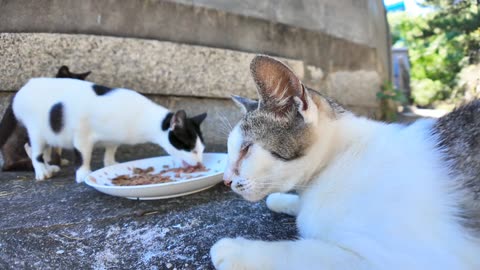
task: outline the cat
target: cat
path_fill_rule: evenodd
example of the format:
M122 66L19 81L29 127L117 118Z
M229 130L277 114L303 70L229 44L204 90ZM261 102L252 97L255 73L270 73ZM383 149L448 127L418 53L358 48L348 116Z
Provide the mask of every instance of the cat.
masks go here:
M44 150L49 146L73 149L76 154L79 167L76 171L76 180L79 184L90 172L91 153L95 144L105 146L104 166L116 164L114 155L117 148L120 144L134 144L150 142L158 144L178 162L184 165L196 165L202 162L202 156L204 149L203 137L199 127L206 117L206 112L188 119L184 110L180 110L174 113L132 90L121 88L111 88L95 84L91 82L67 78L32 78L17 93L13 100L11 113L17 121L11 120L11 122L23 124L27 130L33 158L32 162L37 180L43 180L50 177L59 170L58 166L49 164L44 158Z
M240 238L223 238L209 249L213 265L218 269L474 269L480 269L480 99L439 119L421 119L409 125L383 123L356 116L334 101L305 86L286 65L270 57L261 55L254 58L251 64L251 72L260 97L259 101L238 97L232 97L245 114L230 133L228 140L228 164L224 174L224 183L246 200L257 201L267 196L266 205L272 211L296 216L297 226L301 237L297 240L269 242ZM287 193L297 189L297 193Z
M0 140L0 144L3 160L2 171L33 171L33 168L30 155L29 153L28 136L26 129L21 126L16 126L14 130L10 133L8 137L2 137ZM69 70L68 66L63 65L59 69L55 77L58 78L73 78L81 80L85 80L87 76L91 73L90 71L82 73L74 73ZM61 157L61 148L58 148L53 151L49 150L51 154L44 156L44 159L48 160L51 165L61 165L62 162ZM11 120L14 121L11 109L6 111L6 113L0 123L0 129L8 133L7 121ZM9 106L11 106L12 99ZM65 163L64 159L63 163Z

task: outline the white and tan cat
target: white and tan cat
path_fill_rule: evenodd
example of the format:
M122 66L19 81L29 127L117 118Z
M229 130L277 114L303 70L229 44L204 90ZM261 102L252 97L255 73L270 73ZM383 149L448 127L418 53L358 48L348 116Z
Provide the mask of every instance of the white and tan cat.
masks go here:
M287 66L268 56L256 56L251 65L251 70L260 98L259 102L238 97L234 98L246 114L232 131L228 140L228 167L225 173L225 183L247 200L258 201L268 195L267 206L273 211L296 216L300 236L299 240L270 242L238 238L224 238L217 242L210 251L213 264L218 269L390 269L480 269L480 100L465 106L438 120L429 119L421 120L409 125L387 124L355 116L331 100L305 87ZM297 190L298 194L284 194L291 190Z

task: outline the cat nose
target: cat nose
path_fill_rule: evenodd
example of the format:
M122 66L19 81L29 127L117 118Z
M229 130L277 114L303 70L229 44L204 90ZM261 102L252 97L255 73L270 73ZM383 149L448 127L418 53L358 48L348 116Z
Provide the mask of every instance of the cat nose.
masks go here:
M232 180L231 181L231 176L232 176L229 170L228 169L226 170L225 171L223 175L223 180L225 185L227 186L231 186Z

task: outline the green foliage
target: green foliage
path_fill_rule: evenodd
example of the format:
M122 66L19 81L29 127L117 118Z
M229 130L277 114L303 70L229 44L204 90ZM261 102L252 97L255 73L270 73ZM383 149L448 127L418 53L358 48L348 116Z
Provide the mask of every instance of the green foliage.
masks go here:
M467 0L425 0L424 4L433 8L433 11L422 16L412 17L404 13L388 14L394 46L408 46L411 65L411 75L412 97L418 105L427 106L436 100L443 100L449 98L457 83L457 75L465 65L479 62L480 40L480 15L477 1Z
M412 97L417 105L426 106L432 103L437 100L443 100L446 91L445 87L441 82L437 80L432 80L427 78L425 79L415 80L411 82L412 93Z
M397 117L397 106L403 104L407 103L407 99L403 93L399 90L395 88L391 82L386 82L382 87L380 92L377 93L376 96L380 101L381 116L380 118L387 121L395 121Z

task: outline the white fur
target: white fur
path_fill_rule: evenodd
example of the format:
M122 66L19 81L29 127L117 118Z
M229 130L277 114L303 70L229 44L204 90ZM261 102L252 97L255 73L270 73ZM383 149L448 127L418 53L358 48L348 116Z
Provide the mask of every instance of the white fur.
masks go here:
M277 160L259 145L254 144L239 166L237 162L243 139L238 124L231 132L228 143L229 164L225 173L226 179L232 180L232 189L248 200L257 201L274 192L285 192L296 188L300 196L289 194L271 194L267 200L267 206L273 211L296 215L301 239L294 241L267 242L241 239L222 239L211 248L212 262L217 269L446 269L480 269L480 242L462 227L456 218L460 194L449 177L440 152L435 149L435 139L428 134L434 120L421 120L409 126L389 125L357 117L349 113L342 114L338 119L329 119L317 111L314 117L311 112L302 112L316 130L316 142L304 157L288 162ZM316 106L309 102L311 108Z
M95 144L106 145L106 153L104 161L106 165L115 164L114 153L119 144L134 144L152 142L161 146L170 154L192 165L196 164L200 160L203 150L203 144L196 146L198 152L192 153L177 149L171 145L168 139L168 131L161 130L161 123L169 111L165 108L156 104L145 97L131 90L125 89L116 89L112 92L98 97L91 88L94 83L72 79L35 78L22 87L16 95L13 102L13 110L16 117L28 130L31 147L31 155L37 181L52 177L52 171L49 167L48 162L41 163L36 160L37 156L42 153L46 146L60 147L69 149L76 148L82 153L83 163L76 173L76 181L81 182L90 172L90 162L92 150ZM52 106L61 101L64 109L64 125L60 133L56 134L52 130L49 123L49 113Z

